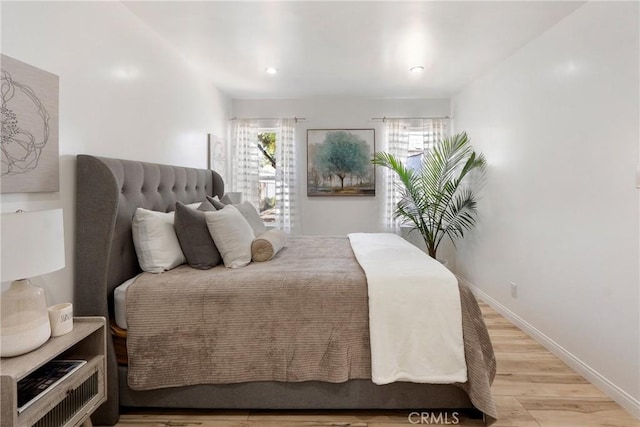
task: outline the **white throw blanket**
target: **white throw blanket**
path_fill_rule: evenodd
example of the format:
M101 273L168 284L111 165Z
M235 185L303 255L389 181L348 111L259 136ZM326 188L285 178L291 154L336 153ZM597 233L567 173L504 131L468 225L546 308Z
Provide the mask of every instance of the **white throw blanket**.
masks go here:
M373 382L380 385L400 381L441 384L467 381L467 371L464 352L460 295L456 277L444 266L399 236L386 233L355 233L349 235L352 248L359 263L365 272L368 284L370 336Z

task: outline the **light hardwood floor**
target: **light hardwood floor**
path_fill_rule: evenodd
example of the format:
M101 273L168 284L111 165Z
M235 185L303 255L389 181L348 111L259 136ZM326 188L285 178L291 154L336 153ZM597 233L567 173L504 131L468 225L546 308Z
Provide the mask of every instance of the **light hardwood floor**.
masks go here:
M497 362L497 373L492 389L500 418L494 426L505 427L566 427L601 426L640 427L640 422L557 358L486 304L480 303L496 354ZM118 427L142 426L147 427L161 426L236 427L406 427L412 425L408 419L408 411L218 411L148 410L128 410L122 415ZM482 420L470 418L463 414L455 414L448 412L446 420L451 426L458 418L460 426L483 426Z

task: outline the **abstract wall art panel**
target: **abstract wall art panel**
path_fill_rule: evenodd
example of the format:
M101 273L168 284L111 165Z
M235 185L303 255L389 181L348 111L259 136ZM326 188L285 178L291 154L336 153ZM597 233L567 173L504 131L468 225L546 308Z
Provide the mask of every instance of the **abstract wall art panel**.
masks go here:
M0 188L2 193L37 192L59 192L58 102L59 92L59 79L56 75L29 65L5 55L0 55L1 81L0 91L2 124L1 133L1 171Z

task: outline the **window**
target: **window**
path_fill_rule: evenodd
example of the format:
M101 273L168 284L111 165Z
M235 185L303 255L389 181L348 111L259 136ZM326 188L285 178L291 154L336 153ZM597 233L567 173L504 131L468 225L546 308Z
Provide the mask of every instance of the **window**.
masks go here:
M432 132L425 131L422 127L413 127L408 129L408 146L406 163L407 167L416 171L420 169L424 157L424 153L434 146L436 140L436 135Z
M295 222L296 208L295 196L296 192L295 141L295 119L285 118L281 119L233 119L230 138L233 149L231 161L232 176L231 187L234 192L242 193L242 199L251 203L257 208L264 222L277 227L287 233L292 233Z
M415 171L419 171L422 165L425 153L429 150L441 139L447 135L448 119L403 119L385 119L385 136L388 152L403 161L407 167ZM387 170L383 177L385 197L381 199L382 224L386 230L400 233L400 222L393 216L401 195L397 188L401 183L399 178L391 171Z
M259 170L259 211L261 219L266 223L275 223L276 187L275 179L276 175L276 163L275 159L276 139L276 133L274 129L260 129L257 135L257 141L261 156Z

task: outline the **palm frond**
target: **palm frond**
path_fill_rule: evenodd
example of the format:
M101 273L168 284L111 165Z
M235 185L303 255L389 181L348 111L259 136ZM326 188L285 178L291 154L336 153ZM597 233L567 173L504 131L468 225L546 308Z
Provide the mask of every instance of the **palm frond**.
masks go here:
M420 232L424 239L431 256L435 257L437 249L445 236L453 241L464 236L464 232L475 226L476 210L475 189L466 184L466 179L474 172L481 183L486 166L486 160L482 154L477 154L471 147L467 134L463 132L441 140L431 149L425 153L419 173L407 168L402 161L389 153L380 152L374 153L373 164L391 169L396 173L401 183L397 188L402 196L395 209L394 217L400 219L406 224Z

